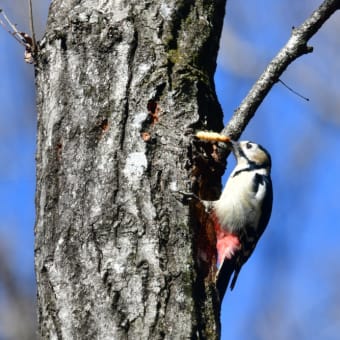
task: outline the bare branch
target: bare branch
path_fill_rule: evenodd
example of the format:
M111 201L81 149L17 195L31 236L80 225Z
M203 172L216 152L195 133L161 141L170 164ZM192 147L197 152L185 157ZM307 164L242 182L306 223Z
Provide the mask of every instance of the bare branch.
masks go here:
M237 109L227 125L223 130L222 134L229 136L233 139L238 139L250 120L254 115L257 109L264 99L274 84L279 81L279 78L286 69L294 60L303 55L312 52L313 48L307 45L310 39L336 10L340 9L340 0L325 0L300 27L293 29L291 37L286 44L273 59L251 89L248 94Z
M3 10L0 7L0 14L4 17L5 23L0 17L0 24L11 36L15 38L15 40L25 47L24 59L26 63L30 63L30 64L34 63L37 46L35 38L33 21L32 6L31 0L29 0L29 12L30 22L32 37L30 37L27 33L23 32L19 32L16 27L9 19Z
M0 25L13 37L21 44L26 47L26 43L25 43L23 38L21 34L17 29L15 25L11 22L5 13L1 8L0 11L0 12L5 20L5 23L4 21L0 19ZM6 23L12 30L12 32L6 25Z

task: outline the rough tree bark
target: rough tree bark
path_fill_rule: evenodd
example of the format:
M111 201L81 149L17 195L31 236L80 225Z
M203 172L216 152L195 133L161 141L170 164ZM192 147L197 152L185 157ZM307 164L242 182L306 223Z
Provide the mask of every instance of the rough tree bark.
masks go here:
M198 128L218 131L222 129L222 113L216 97L213 81L218 45L224 14L225 0L170 0L165 3L154 0L145 1L109 0L53 0L50 10L47 30L36 57L38 124L35 263L38 288L38 310L39 336L44 339L219 339L219 301L211 275L211 247L205 245L207 239L214 241L199 221L197 207L184 201L178 191L192 191L207 199L218 198L223 163L215 162L216 148L192 143L192 131ZM287 44L272 61L236 111L223 133L237 139L270 89L291 62L311 50L306 43L333 13L340 8L340 0L326 0L293 34ZM207 153L198 159L198 149Z
M214 339L219 337L218 299L198 268L196 247L197 225L192 217L192 207L179 196L177 190L200 190L213 197L218 193L222 168L216 170L216 175L198 181L199 172L193 175L194 160L191 134L193 127L219 131L222 127L222 113L216 97L213 81L219 40L224 16L225 0L155 1L99 0L95 1L55 0L51 3L46 34L41 42L36 67L38 126L35 260L38 289L38 308L39 336L44 339Z

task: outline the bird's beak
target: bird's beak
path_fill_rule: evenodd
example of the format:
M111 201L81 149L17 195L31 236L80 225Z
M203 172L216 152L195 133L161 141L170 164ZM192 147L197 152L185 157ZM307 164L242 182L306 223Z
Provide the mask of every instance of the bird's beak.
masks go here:
M233 153L236 153L239 149L239 142L231 140L230 141L229 145Z
M236 141L232 141L231 139L229 146L230 145L231 150L237 160L241 153L240 143Z

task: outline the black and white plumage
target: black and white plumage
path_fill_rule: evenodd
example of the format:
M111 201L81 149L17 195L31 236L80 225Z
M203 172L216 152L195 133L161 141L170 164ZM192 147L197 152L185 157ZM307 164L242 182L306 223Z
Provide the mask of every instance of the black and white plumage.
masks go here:
M250 257L258 241L265 229L269 221L271 213L273 196L271 179L270 175L271 167L271 158L269 154L262 146L248 141L235 142L231 141L230 144L237 163L226 184L220 198L216 201L212 202L212 216L214 221L217 241L218 262L221 264L217 274L217 287L222 298L228 286L231 275L234 273L230 288L233 289L240 271L243 265Z

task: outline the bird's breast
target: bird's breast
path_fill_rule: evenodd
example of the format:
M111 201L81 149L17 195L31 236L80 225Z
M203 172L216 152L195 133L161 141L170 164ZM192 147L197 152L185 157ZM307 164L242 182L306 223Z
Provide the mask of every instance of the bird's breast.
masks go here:
M242 180L237 181L228 181L220 199L213 203L216 216L218 219L222 228L230 232L234 233L247 226L252 225L254 228L258 223L261 213L261 197L258 197L258 192L254 192L249 173L248 173L243 176ZM244 175L242 173L238 176Z

